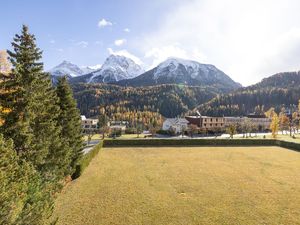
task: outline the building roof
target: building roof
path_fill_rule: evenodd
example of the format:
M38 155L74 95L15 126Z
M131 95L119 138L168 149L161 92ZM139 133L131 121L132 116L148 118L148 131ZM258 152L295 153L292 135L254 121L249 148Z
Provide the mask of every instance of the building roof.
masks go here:
M186 124L190 122L184 118L168 118L163 122L168 122L172 124Z

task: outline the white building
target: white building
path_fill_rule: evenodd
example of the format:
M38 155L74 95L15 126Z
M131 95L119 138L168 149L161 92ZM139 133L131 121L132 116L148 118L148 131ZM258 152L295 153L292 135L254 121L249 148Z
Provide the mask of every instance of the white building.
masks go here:
M182 133L182 131L187 130L189 122L189 121L184 118L168 118L163 122L163 126L162 129L166 131L168 131L172 129L174 129L175 133Z
M245 123L249 123L252 125L257 127L259 131L265 131L270 129L271 119L266 117L265 115L256 115L250 114L250 115L243 117L225 117L225 125L226 127L230 125L236 125L234 126L242 125Z
M98 124L99 120L97 119L91 119L87 118L83 115L81 115L81 123L83 131L87 131L94 130L98 129Z

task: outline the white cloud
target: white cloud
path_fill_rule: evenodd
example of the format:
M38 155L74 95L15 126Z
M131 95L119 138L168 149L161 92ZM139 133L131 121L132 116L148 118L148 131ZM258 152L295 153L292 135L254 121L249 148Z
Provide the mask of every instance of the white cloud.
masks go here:
M113 24L113 23L103 18L104 19L101 19L98 23L98 27L103 28L101 27L112 26Z
M126 39L117 39L119 40L115 40L114 43L116 46L120 46L126 43Z
M56 49L58 52L64 52L64 49L60 48Z
M294 0L287 0L283 1L277 0L230 0L226 1L220 0L204 0L200 1L192 0L190 1L183 1L180 5L170 12L161 20L161 24L155 31L145 34L144 38L138 42L136 48L140 50L148 64L154 65L166 58L172 56L195 59L201 62L210 63L215 65L229 75L235 80L245 85L257 82L265 77L281 71L300 70L299 60L300 56L300 14L297 12L300 7L300 1Z
M82 48L86 48L87 47L89 43L86 41L80 41L76 43L76 45L82 47Z
M130 31L130 29L129 28L125 28L124 31L125 32L129 33Z
M109 53L110 54L123 56L127 57L131 59L136 63L140 65L142 65L143 64L141 60L136 56L130 53L126 50L125 49L117 51L115 51L111 48L107 48L107 49Z
M205 62L206 58L204 55L196 50L196 48L194 52L189 53L178 45L179 44L176 44L172 45L164 46L160 48L155 47L146 52L144 57L152 59L152 62L150 68L152 68L156 66L163 61L170 57L176 57L186 59L194 60L198 61Z
M57 42L54 40L50 40L50 44L55 44Z

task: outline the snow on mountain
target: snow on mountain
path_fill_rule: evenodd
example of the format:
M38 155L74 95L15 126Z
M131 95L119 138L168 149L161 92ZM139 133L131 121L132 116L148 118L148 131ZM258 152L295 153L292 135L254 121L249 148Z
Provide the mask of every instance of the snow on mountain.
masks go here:
M189 76L194 79L201 78L199 79L208 78L212 79L214 77L224 77L225 74L221 71L216 68L215 66L207 64L202 64L198 62L190 60L188 60L177 58L168 58L167 60L159 64L155 72L154 73L154 79L158 79L161 76L175 77L182 74L183 71L188 76Z
M85 73L81 68L74 64L68 61L63 61L63 62L52 69L48 72L53 76L63 76L68 75L66 76L74 77L79 76L85 74Z
M195 61L176 58L170 58L165 61L161 63L156 67L146 72L135 78L122 81L117 83L121 85L132 86L150 86L162 84L183 84L195 86L212 86L217 88L221 88L225 90L232 90L240 87L241 85L233 81L230 77L220 70L215 67L214 65L204 64Z
M110 55L105 61L101 68L101 69L95 71L91 73L91 77L89 78L88 82L99 82L108 83L115 82L126 79L130 79L136 77L141 74L145 71L136 63L131 59L124 56L116 55Z
M83 66L79 68L83 71L83 74L87 74L95 71L101 68L103 66L100 64L98 64L94 66Z

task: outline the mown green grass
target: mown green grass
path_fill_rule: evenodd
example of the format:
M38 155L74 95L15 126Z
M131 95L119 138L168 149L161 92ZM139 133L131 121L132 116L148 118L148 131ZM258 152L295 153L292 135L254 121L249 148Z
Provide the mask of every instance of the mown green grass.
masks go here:
M156 225L237 224L247 224L251 225L262 224L300 224L300 153L277 147L163 147L161 148L104 148L100 153L91 163L81 177L67 186L57 200L53 218L59 217L58 224L80 225L85 224L104 225L108 224L125 225L133 225L152 224Z

